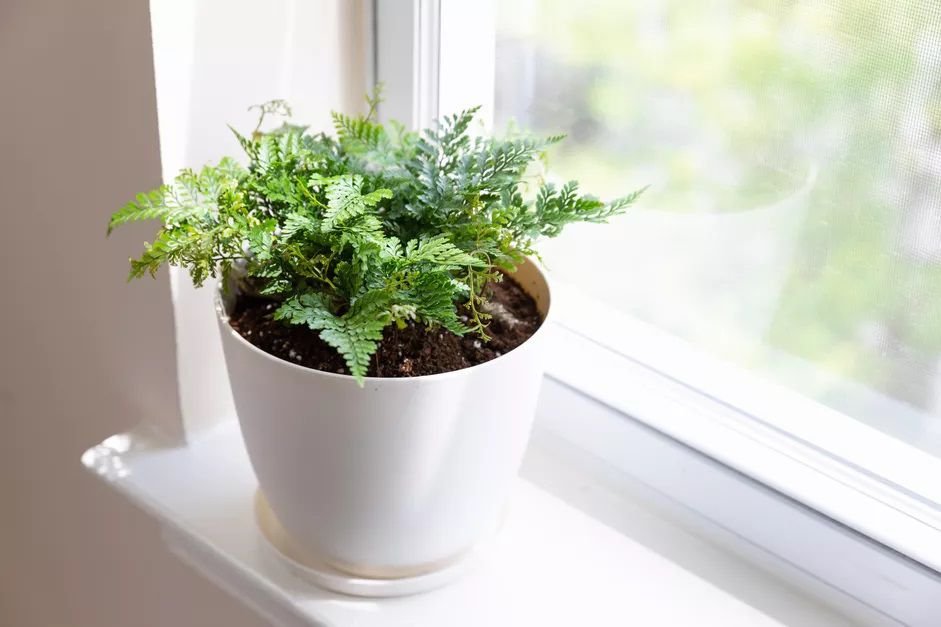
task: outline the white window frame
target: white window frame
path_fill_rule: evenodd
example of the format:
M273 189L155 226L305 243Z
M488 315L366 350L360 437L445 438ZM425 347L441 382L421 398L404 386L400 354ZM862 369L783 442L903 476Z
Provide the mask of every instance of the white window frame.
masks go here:
M777 513L770 505L742 498L742 510L720 498L691 500L683 481L661 482L657 489L751 542L761 543L784 560L843 590L859 591L878 612L907 624L930 624L941 610L941 459L793 391L703 354L691 345L580 293L575 286L554 282L555 326L548 375L616 411L589 429L578 415L559 416L552 429L617 469L636 476L638 444L627 437L635 420L773 490L781 500L797 502L817 533L797 542L774 543L755 532ZM495 0L471 3L444 2L440 0L375 0L375 78L385 86L386 101L380 110L382 117L405 120L414 127L430 124L435 117L482 103L485 121L491 120L494 98ZM834 559L850 559L873 567L837 572L820 567L818 540L827 542L834 523L845 525L846 537L852 540ZM905 574L896 584L911 594L902 602L887 591L883 578L885 560L905 566Z

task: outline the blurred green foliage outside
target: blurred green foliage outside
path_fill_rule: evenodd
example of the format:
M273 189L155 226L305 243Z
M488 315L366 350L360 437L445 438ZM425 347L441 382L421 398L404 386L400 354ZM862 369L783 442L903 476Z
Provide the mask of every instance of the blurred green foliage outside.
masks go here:
M941 5L929 1L831 0L818 2L723 0L513 0L500 4L498 39L497 125L512 119L527 129L546 133L567 132L569 138L552 153L550 171L582 181L585 188L611 198L647 183L652 184L640 210L671 214L678 221L705 214L748 214L795 196L790 208L796 224L769 324L744 338L751 351L735 350L678 326L669 329L723 356L758 365L768 350L784 352L921 409L936 409L941 335ZM684 250L661 243L676 264L684 264ZM631 312L645 294L634 294L628 300L612 299ZM693 299L686 306L706 312L717 304ZM769 246L791 235L764 232ZM734 291L717 296L734 300Z

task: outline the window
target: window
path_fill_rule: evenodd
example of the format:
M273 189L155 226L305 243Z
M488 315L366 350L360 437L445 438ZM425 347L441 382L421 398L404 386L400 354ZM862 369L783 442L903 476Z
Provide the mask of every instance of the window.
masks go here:
M579 228L548 244L546 258L557 274L612 308L684 340L690 347L740 367L736 370L780 384L936 456L941 454L941 334L941 142L941 10L933 3L835 0L819 3L664 0L645 4L604 0L573 4L556 0L514 0L500 3L497 16L496 125L514 123L543 132L568 132L567 140L552 153L552 171L611 197L651 183L641 207L609 229ZM599 341L614 344L617 335L597 325L589 333Z
M941 210L939 108L941 89L941 10L929 2L895 3L884 0L829 0L820 3L666 0L652 2L532 0L474 3L411 2L415 45L405 46L383 26L392 3L379 0L377 74L394 96L411 89L412 119L420 121L482 102L498 131L511 123L546 135L565 131L569 138L550 152L550 176L576 179L609 198L650 183L641 206L609 228L575 228L545 246L545 258L557 281L555 307L562 332L550 374L925 564L940 568L941 492L934 478L941 474L941 343ZM412 75L394 71L391 57L411 55ZM423 70L437 81L436 90L421 90Z
M657 326L720 358L734 362L939 456L941 447L941 173L941 11L935 3L840 0L818 3L664 0L654 2L513 0L498 5L496 124L516 123L545 133L568 132L568 139L552 153L552 171L611 197L651 183L641 207L609 229L582 228L548 245L547 260L558 274L614 308Z

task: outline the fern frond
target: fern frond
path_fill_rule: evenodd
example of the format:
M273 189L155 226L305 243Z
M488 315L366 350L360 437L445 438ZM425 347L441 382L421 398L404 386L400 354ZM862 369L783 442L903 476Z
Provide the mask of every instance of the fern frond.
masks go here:
M576 222L586 222L601 223L623 212L636 201L646 188L640 189L627 196L608 203L603 202L592 195L579 195L578 182L571 181L558 188L552 183L544 184L539 190L535 201L531 207L523 204L519 198L515 198L514 213L510 219L509 227L520 237L535 238L540 236L553 237L558 235L566 225Z
M273 318L277 320L282 320L297 325L304 325L314 330L320 330L326 328L332 324L335 317L328 307L322 294L311 292L306 292L286 299L274 313Z
M244 173L244 169L230 158L225 158L216 166L206 166L198 173L187 169L182 171L171 184L162 186L149 192L138 194L134 201L130 202L111 216L108 227L108 235L117 227L128 222L152 219L160 219L167 225L177 224L192 219L205 219L218 210L217 197L224 189L233 188Z
M433 131L426 131L426 136L432 144L437 145L441 152L453 155L458 148L469 144L468 130L471 123L481 107L477 105L453 115L446 116L436 124L437 128Z
M390 300L386 291L368 292L358 299L343 317L335 316L326 305L321 295L313 293L306 293L287 299L274 314L275 319L303 325L320 332L320 337L342 355L351 373L361 385L368 369L370 359L382 337L382 330L391 322L391 315L388 311Z
M382 330L392 322L392 316L389 310L392 304L392 297L387 289L368 291L353 302L349 311L341 318L335 318L332 325L321 332L320 337L342 354L352 374L361 385L368 369L370 359L375 352L382 337Z
M170 210L166 203L167 186L162 186L152 191L138 194L134 200L128 203L112 215L109 221L107 232L109 235L117 227L130 222L153 219L164 219L168 214Z
M353 117L334 112L331 115L335 131L342 146L347 149L358 151L378 148L385 137L385 131L382 125L372 121L367 117Z
M383 199L393 197L390 189L378 189L364 196L361 192L363 184L363 177L359 175L343 175L333 179L326 187L327 207L324 211L321 229L324 233L332 231L336 227L364 213Z
M382 338L382 331L387 323L383 321L375 320L352 324L338 318L336 324L321 331L320 336L325 342L334 348L343 356L347 366L359 384L363 384L371 358L378 348L378 343Z
M414 304L416 314L425 324L437 324L458 335L466 334L470 330L459 320L455 306L455 286L452 279L447 272L419 274L409 294L408 300Z
M450 242L448 235L443 234L417 240L412 240L407 243L405 250L405 259L410 263L428 262L444 269L451 269L472 266L481 266L485 265L480 259L462 250Z
M645 193L649 188L649 186L645 186L625 196L613 200L606 204L606 210L609 216L618 214L635 203L643 193Z
M310 216L300 212L292 212L287 215L281 230L281 236L285 239L291 239L300 234L310 234L318 232L320 228L319 222Z
M345 294L356 295L360 293L363 288L365 280L363 266L358 259L355 258L349 261L343 260L337 263L334 270L334 281L338 288Z
M234 128L231 126L227 126L233 134L247 156L253 161L257 160L259 155L259 145L256 139L252 138L248 138L241 134Z
M179 265L187 267L190 271L194 284L201 285L207 277L214 273L215 268L211 254L200 246L202 236L196 229L184 229L161 230L152 244L145 244L145 251L138 260L132 259L129 279L141 277L146 274L153 276L162 265Z

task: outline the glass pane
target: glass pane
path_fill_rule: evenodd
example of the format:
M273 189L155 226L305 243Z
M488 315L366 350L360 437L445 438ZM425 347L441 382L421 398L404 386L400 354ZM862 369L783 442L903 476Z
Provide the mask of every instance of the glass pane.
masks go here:
M722 358L743 365L936 453L941 451L941 152L941 6L934 1L852 0L797 2L790 0L511 0L500 3L498 21L496 127L511 123L545 134L565 132L569 138L550 153L550 173L561 178L575 178L603 197L615 197L647 183L651 185L640 206L608 227L578 227L546 245L548 265L560 276L619 309L661 327Z

